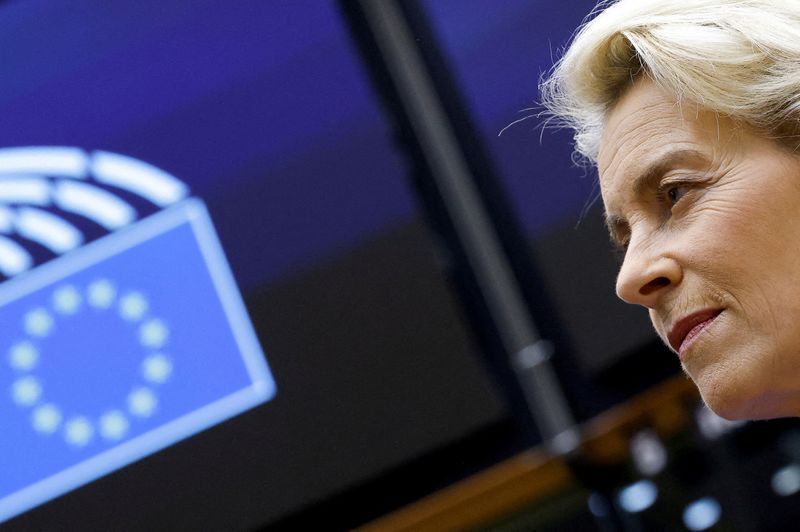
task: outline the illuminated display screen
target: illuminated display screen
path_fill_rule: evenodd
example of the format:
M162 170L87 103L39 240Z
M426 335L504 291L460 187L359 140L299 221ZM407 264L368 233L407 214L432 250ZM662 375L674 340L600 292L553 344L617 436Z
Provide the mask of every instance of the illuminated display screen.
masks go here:
M40 530L65 522L80 530L255 529L376 478L425 453L506 419L504 406L488 380L437 262L402 162L335 2L265 2L261 0L144 3L34 0L0 5L0 255L0 327L0 446L13 452L0 458L0 528ZM177 225L84 268L74 266L93 249L118 243L166 216ZM25 316L35 324L53 320L50 335L27 337ZM167 333L162 350L142 347L140 333L150 341ZM359 499L359 507L374 513L386 507ZM139 322L120 317L134 315L147 308ZM369 490L373 495L394 496L391 490ZM93 326L103 335L91 341Z

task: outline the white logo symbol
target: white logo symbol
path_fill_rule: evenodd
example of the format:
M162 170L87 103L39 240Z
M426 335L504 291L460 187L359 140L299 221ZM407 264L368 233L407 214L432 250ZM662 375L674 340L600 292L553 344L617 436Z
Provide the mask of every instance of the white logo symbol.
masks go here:
M15 239L2 235L14 235L38 244L57 255L70 251L82 245L85 239L81 230L59 213L77 215L94 223L111 232L130 224L139 218L137 211L130 203L112 191L117 190L135 194L158 207L165 207L187 197L188 189L184 183L159 168L127 156L101 151L87 152L75 147L21 147L0 149L0 275L12 277L32 268L35 262L28 250Z
M163 349L168 342L170 331L164 320L149 315L150 304L145 295L138 291L125 291L117 298L119 291L109 279L97 279L84 288L68 284L59 286L51 293L51 306L35 308L24 315L22 321L25 336L13 344L8 351L8 364L18 375L11 387L11 398L19 407L32 409L31 422L33 429L46 436L61 431L66 442L74 447L83 447L91 443L96 435L107 440L118 440L126 436L130 426L129 416L136 418L149 418L157 412L158 402L157 387L167 382L173 371L172 359ZM116 313L117 317L134 326L137 341L144 355L140 364L140 380L130 390L123 405L114 405L95 420L87 414L74 415L65 420L65 414L59 405L46 399L46 387L37 376L36 369L47 361L47 353L40 352L38 341L57 333L58 327L71 317L78 316L84 308Z

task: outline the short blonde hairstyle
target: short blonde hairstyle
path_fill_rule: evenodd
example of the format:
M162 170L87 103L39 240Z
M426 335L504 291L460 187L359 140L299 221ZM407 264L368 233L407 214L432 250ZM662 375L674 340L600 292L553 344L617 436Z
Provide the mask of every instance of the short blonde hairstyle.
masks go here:
M556 124L573 128L576 153L596 163L605 115L637 77L648 76L658 85L674 94L678 102L694 102L707 109L746 123L796 150L800 144L800 0L607 0L600 3L577 32L565 53L541 85L542 103Z

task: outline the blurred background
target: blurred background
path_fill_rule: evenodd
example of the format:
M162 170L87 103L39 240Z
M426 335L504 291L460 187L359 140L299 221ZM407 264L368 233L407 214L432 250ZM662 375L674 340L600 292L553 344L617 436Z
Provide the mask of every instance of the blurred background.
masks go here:
M591 462L607 473L605 481L591 486L572 460L547 451L519 374L515 373L460 256L418 170L387 95L376 90L375 58L338 2L273 0L130 2L11 0L0 5L0 147L67 146L125 154L170 172L205 202L278 387L275 399L11 519L1 526L19 530L342 530L363 527L374 530L750 530L785 529L798 514L800 431L792 420L742 425L725 422L703 408L675 360L652 333L645 313L617 301L612 288L617 262L606 241L593 170L573 164L569 132L544 129L537 113L538 83L595 2L584 0L423 0L405 5L424 29L416 43L433 54L457 104L459 134L484 155L479 187L503 240L530 315L542 337L551 342L553 366ZM103 238L103 230L86 226L89 239ZM55 258L39 248L41 263ZM4 390L11 377L0 373Z

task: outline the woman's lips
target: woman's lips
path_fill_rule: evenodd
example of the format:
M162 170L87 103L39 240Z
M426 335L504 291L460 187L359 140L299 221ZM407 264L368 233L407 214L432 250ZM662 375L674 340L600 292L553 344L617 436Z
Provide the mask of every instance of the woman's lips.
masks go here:
M722 309L706 309L686 316L674 324L668 335L668 341L673 350L682 357L684 353L699 335L722 311Z

